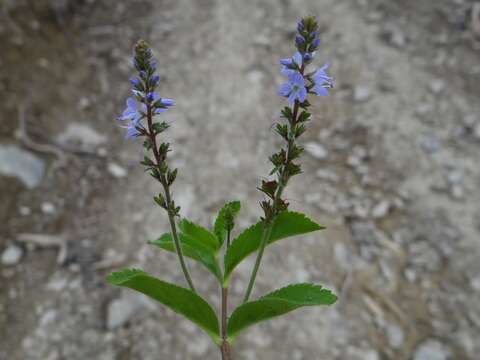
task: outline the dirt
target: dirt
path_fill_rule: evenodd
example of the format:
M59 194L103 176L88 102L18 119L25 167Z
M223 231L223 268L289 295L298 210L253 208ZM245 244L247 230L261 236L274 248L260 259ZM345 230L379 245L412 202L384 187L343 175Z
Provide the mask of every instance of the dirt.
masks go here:
M110 271L128 266L140 267L168 281L184 284L174 256L149 247L145 242L168 230L166 217L151 199L159 189L138 164L142 154L141 143L125 141L114 119L122 111L132 73L131 48L137 39L146 38L157 53L161 78L161 94L178 102L166 117L172 125L168 135L173 147L172 162L180 171L173 191L184 216L208 226L223 202L237 198L243 202L239 223L243 228L257 221L261 196L255 188L270 168L266 158L279 146L271 128L284 101L275 94L281 80L277 59L290 55L296 19L305 14L316 14L321 24L322 45L317 55L318 64L329 61L337 84L330 97L313 99L314 116L304 140L322 146L327 156L306 153L303 174L293 180L286 193L293 208L328 226L323 232L286 241L268 249L253 295L257 296L292 282L309 281L326 285L341 296L334 307L305 309L252 328L234 344L237 359L475 359L480 349L477 339L480 332L480 191L480 103L480 38L474 1L381 0L263 1L168 0L102 1L2 1L0 17L0 145L13 145L31 153L47 165L39 186L30 189L17 177L0 174L0 256L12 245L22 248L22 256L12 265L0 264L0 360L113 359L219 359L218 351L198 329L171 312L129 292L113 288L104 281ZM191 263L193 277L201 293L218 308L218 293L215 282L204 270ZM232 305L240 302L254 259L249 257L240 267L232 282ZM42 234L61 243L33 243L28 234ZM127 311L115 313L114 302L125 304ZM18 130L22 120L26 125L26 137Z

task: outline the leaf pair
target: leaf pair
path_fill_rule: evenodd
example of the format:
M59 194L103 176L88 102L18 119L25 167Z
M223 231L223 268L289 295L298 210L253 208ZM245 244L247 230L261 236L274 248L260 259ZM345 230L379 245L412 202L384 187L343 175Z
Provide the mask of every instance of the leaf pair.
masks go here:
M207 333L217 345L221 345L221 338L218 319L215 312L208 302L192 291L163 281L151 276L143 271L135 269L127 269L120 272L114 272L107 278L108 282L114 285L131 288L144 294L158 301L172 310L186 317ZM331 305L336 301L337 297L327 290L318 285L308 284L294 284L273 292L257 300L245 303L237 308L232 314L228 322L228 342L232 343L242 330L257 323L289 312L301 307L319 305Z

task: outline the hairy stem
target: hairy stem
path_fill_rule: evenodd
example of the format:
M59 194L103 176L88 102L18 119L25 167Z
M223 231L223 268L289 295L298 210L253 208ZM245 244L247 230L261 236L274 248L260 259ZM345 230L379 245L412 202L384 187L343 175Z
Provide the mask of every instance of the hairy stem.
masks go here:
M282 193L288 182L288 176L285 175L285 166L279 174L279 185L273 201L273 209L271 218L266 218L261 240L260 246L255 263L249 282L243 301L243 303L247 302L252 292L253 288L263 255L266 246L270 237L275 217L278 211L278 203L281 198ZM298 114L300 103L296 99L294 106L292 119L292 123L295 124ZM287 163L291 150L291 149L294 144L293 140L289 140L287 144ZM302 65L301 73L303 76L304 68Z
M228 288L222 287L222 294L221 317L221 321L222 341L221 348L222 360L232 360L231 347L227 340L227 316L228 294Z
M162 160L159 153L156 140L156 136L153 127L153 118L151 106L149 105L147 109L148 136L152 144L156 165L161 175L159 180L163 186L165 199L167 206L167 211L173 239L175 247L184 276L190 288L194 292L196 292L186 264L184 258L177 232L174 215L170 206L171 202L171 196L170 187L165 176L161 171Z

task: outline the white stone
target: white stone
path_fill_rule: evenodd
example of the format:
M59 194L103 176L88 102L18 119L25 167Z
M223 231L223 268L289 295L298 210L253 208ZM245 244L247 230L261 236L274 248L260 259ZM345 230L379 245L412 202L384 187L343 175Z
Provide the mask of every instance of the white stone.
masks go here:
M17 264L20 260L23 254L23 250L19 247L15 245L9 245L3 252L1 257L1 261L2 265L7 266L12 266Z
M0 145L0 175L13 176L19 179L27 188L32 189L39 185L43 177L45 170L45 165L44 161L31 153L13 145Z
M368 86L359 85L354 88L353 96L353 100L358 103L360 103L365 102L369 100L371 96L371 92Z
M127 176L127 170L115 163L111 162L107 164L107 169L112 176L116 178L122 178L126 176Z
M389 343L392 348L397 349L401 348L404 343L405 338L404 333L404 332L401 327L395 324L387 324L386 329L388 340Z
M451 354L450 350L443 345L443 344L436 340L429 339L420 344L415 351L413 359L416 360L447 360L451 359Z
M389 210L391 205L389 201L385 200L383 200L380 202L373 208L371 213L373 218L382 218L386 216Z
M55 205L49 202L43 202L41 205L41 210L44 214L51 215L55 213L56 212L56 208Z
M432 93L436 95L441 93L444 90L445 86L445 82L441 79L435 79L429 84L429 88Z
M124 325L126 323L138 312L144 308L148 306L152 310L153 304L146 299L136 294L127 294L122 297L114 300L109 304L107 314L107 328L111 330Z
M328 151L321 145L317 143L313 142L309 142L305 144L305 148L306 152L310 154L312 156L317 159L323 160L327 158L328 156Z
M77 123L73 122L75 123L70 123L64 131L58 135L57 139L56 139L59 144L66 146L80 146L83 150L91 152L95 148L100 145L106 142L106 136L97 132L97 131L82 123Z

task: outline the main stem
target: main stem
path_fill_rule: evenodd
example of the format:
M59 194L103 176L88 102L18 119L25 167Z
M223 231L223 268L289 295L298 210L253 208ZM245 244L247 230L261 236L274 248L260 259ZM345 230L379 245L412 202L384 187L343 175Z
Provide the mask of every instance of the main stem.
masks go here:
M153 129L153 121L152 110L150 105L148 105L147 114L148 131L148 135L151 141L155 158L156 164L160 174L160 181L163 187L165 199L167 207L167 211L172 235L174 242L175 247L184 276L190 288L194 292L196 292L186 264L184 258L177 232L174 216L170 207L171 202L171 198L170 187L166 178L164 174L160 171L161 165L161 160L156 141L156 137L155 133Z
M227 340L228 336L227 330L228 310L228 287L222 287L221 294L222 299L221 310L221 321L222 343L220 347L222 356L222 360L232 360L233 358L231 351L231 347ZM230 245L231 230L229 229L227 232L227 250Z
M277 213L277 206L278 202L281 198L282 193L287 183L288 179L285 175L285 166L279 176L279 185L277 191L273 200L273 215L269 219L265 219L265 224L262 235L260 247L252 273L249 282L243 301L243 303L247 302L252 292L253 288L263 255L266 246L271 234L275 217ZM299 103L296 99L295 101L292 118L293 118L292 122L295 123L297 118L299 107ZM287 148L287 161L288 161L291 148L293 144L292 141L288 141ZM301 71L302 76L305 68L304 67L302 65Z

